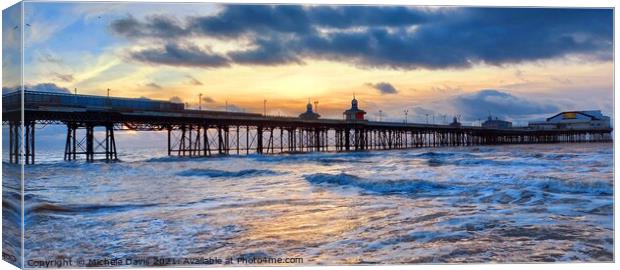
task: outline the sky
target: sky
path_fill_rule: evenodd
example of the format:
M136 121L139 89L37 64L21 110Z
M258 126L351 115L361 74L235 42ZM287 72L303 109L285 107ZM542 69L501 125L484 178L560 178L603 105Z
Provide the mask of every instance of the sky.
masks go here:
M107 89L115 96L181 101L197 108L200 93L204 109L263 112L263 101L267 99L267 113L272 115L295 116L305 111L305 103L318 101L318 112L325 118L341 119L354 94L370 120L378 120L380 112L384 121L404 121L405 115L412 122L428 122L447 123L456 115L464 123L476 124L490 115L522 124L548 117L563 110L602 110L605 115L613 115L613 13L611 9L485 8L413 6L373 6L229 5L202 3L111 3L25 2L24 7L24 25L19 24L19 14L15 8L4 10L3 37L3 93L19 87L20 26L24 35L24 84L31 90L73 92L76 88L79 94L106 95Z

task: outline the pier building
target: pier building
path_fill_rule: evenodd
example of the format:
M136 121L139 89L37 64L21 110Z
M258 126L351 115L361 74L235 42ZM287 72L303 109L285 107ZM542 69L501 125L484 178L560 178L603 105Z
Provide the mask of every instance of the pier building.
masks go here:
M354 95L353 98L351 102L351 108L343 112L346 121L364 121L366 112L365 111L358 108L358 102Z
M320 115L317 113L313 111L313 107L311 103L309 101L308 104L306 106L306 112L303 113L299 115L299 118L305 120L316 120L320 118Z
M600 110L590 110L588 111L570 111L562 112L548 118L545 121L531 122L527 126L533 129L545 130L554 129L579 129L602 128L611 128L611 121L609 116L604 116Z

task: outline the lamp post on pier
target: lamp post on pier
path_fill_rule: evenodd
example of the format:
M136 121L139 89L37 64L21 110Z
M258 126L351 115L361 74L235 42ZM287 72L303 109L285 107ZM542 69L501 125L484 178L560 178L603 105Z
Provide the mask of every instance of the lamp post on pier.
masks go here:
M405 119L404 123L406 124L408 119L407 120L408 116L408 109L406 109L405 111L404 109Z

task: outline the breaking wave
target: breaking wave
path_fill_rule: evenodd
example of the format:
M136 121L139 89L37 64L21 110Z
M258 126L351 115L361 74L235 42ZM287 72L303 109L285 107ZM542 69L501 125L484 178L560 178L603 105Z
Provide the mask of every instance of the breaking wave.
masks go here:
M177 175L186 177L201 176L213 178L223 177L234 178L256 176L262 176L277 175L280 173L270 170L266 170L250 169L238 171L229 171L210 169L190 169L178 173Z
M433 191L445 189L448 188L446 186L428 181L422 180L370 180L344 173L336 174L317 173L317 174L304 175L304 178L311 183L316 184L327 184L347 186L357 187L369 191L383 194L390 193L413 193Z
M606 182L602 181L598 181L580 180L578 181L548 177L538 180L534 180L534 186L542 190L550 192L559 193L578 194L601 195L613 195L613 184Z
M28 204L27 214L31 213L35 214L56 213L60 214L83 213L117 212L128 211L142 208L158 206L160 204L116 204L110 205L88 204L74 204L64 205L55 203L47 202L41 202L33 205L32 203Z

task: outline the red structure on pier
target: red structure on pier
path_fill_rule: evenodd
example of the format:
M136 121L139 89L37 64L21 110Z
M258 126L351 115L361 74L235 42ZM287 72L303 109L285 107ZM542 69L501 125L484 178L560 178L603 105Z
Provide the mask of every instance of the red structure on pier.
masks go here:
M358 102L355 97L355 94L352 101L351 102L351 108L347 110L343 113L345 116L345 120L350 121L365 121L364 116L366 113L365 111L358 108Z

